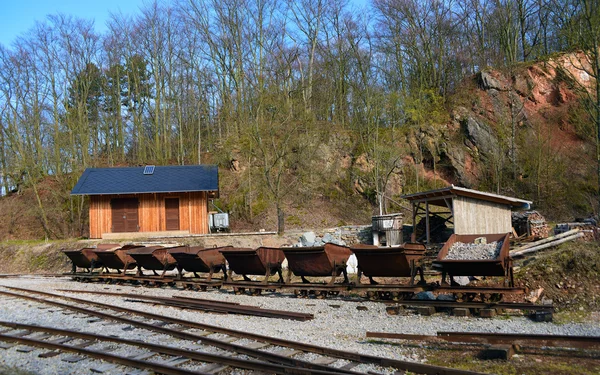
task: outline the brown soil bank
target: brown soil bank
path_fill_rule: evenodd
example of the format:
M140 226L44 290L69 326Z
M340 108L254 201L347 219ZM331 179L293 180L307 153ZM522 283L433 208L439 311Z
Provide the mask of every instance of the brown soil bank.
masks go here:
M531 290L543 288L543 297L551 299L557 310L584 311L598 311L600 307L600 244L593 242L576 242L563 245L552 251L542 253L534 258L523 260L521 268L514 274L518 285L527 287Z

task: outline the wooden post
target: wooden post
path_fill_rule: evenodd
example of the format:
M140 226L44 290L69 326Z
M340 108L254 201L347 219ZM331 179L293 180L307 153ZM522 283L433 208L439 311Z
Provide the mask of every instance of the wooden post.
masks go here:
M416 228L417 204L414 202L412 202L412 222L413 228L412 226L411 242L416 242Z
M427 200L426 205L426 243L429 244L430 242L430 231L429 212L429 204Z

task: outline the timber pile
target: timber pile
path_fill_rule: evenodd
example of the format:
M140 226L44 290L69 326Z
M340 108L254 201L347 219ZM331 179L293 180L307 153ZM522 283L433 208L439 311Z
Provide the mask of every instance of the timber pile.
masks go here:
M526 237L530 237L534 239L540 239L547 238L549 234L549 228L545 218L537 211L527 211L523 212L512 212L512 225L519 237L525 236Z
M559 234L575 229L579 229L583 233L582 240L587 241L600 241L600 229L594 222L590 221L582 221L584 222L562 223L557 224L554 230L555 234Z
M583 237L585 234L578 229L574 229L563 233L534 242L528 244L520 247L511 251L510 252L510 256L514 258L518 257L541 250L559 245L566 242L575 240Z

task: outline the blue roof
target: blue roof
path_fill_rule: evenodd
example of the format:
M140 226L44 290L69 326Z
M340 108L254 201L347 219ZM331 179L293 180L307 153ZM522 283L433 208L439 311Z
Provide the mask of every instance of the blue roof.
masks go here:
M94 195L117 194L163 193L178 192L218 191L218 168L214 165L189 165L187 166L156 166L152 174L144 174L145 167L94 168L87 168L84 172L71 192L71 195Z

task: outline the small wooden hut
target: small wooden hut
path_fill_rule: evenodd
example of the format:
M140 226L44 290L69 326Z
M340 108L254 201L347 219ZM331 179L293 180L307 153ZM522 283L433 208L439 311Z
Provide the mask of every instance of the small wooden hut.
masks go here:
M430 228L431 217L436 216L436 223L451 223L455 234L485 234L508 233L512 231L511 213L513 209L529 209L532 202L520 199L454 186L454 185L444 188L401 196L411 202L412 208L413 228L415 228L418 218L425 218L425 231L424 238L416 238L415 240L425 240L428 244L431 239L431 232L437 228Z
M107 234L116 233L123 234L138 232L153 234L167 233L186 234L203 234L209 232L208 201L212 198L218 197L218 170L216 166L200 165L188 166L158 166L107 168L87 168L70 194L90 196L89 214L90 238L112 237Z

